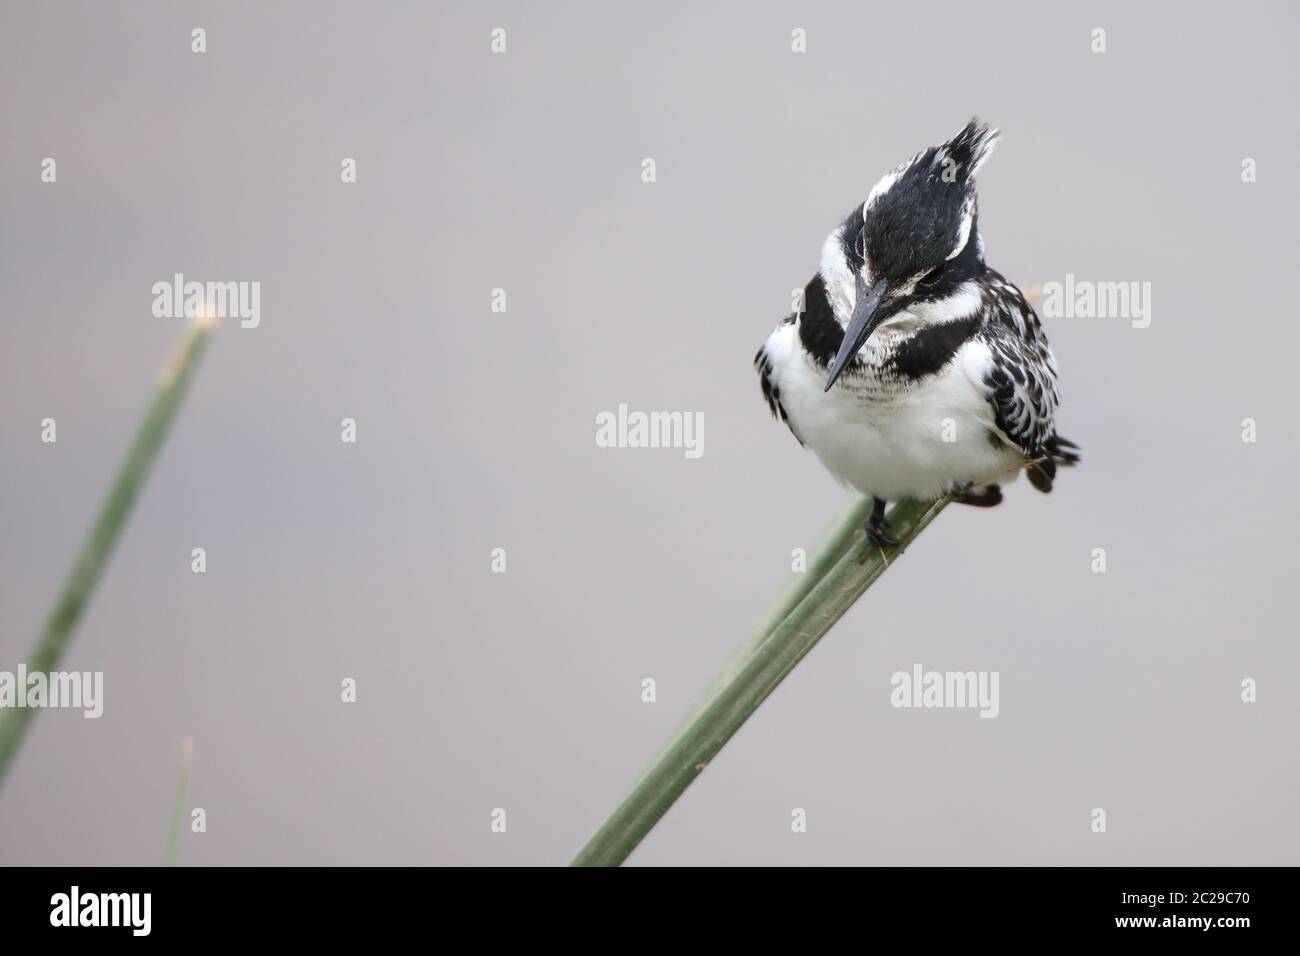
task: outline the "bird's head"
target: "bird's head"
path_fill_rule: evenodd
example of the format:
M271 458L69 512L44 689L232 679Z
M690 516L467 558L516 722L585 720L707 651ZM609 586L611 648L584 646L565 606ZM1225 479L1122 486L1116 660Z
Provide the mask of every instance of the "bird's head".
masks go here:
M975 173L991 153L999 132L973 118L956 136L941 145L925 149L881 178L866 198L828 238L824 246L820 271L836 316L845 330L841 348L830 366L826 387L827 391L877 328L905 311L922 321L944 321L969 315L978 304L975 291L965 283L983 270L982 245L978 234Z

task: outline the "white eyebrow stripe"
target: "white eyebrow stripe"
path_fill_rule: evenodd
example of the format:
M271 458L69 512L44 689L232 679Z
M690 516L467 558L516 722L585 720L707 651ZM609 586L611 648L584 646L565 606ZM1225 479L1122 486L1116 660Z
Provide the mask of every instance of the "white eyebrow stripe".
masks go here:
M866 200L863 205L863 211L864 215L871 206L887 193L904 173L924 155L924 151L918 153L886 174L872 187Z
M964 214L959 232L958 241L953 249L946 258L946 260L951 260L959 255L965 247L969 239L971 230L973 223L973 216Z
M863 206L864 215L872 206L892 188L902 173L902 169L896 169L884 175L872 188Z
M960 254L969 240L974 220L974 204L969 197L963 205L961 214L962 216L957 243L946 259L951 260Z

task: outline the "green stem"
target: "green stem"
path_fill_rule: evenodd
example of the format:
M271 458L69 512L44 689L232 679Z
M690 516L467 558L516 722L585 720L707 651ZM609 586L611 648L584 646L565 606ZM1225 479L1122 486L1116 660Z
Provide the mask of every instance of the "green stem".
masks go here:
M188 786L188 777L194 745L192 739L188 738L182 742L182 753L180 773L163 861L163 866L175 866L178 843Z
M886 551L870 545L840 547L829 571L819 578L811 576L805 594L767 634L749 643L750 651L724 677L605 822L571 862L575 866L611 866L621 864L739 728L820 639L949 502L946 497L933 502L900 501L888 515L889 527L900 543ZM855 521L864 517L869 503L856 501L850 512ZM831 534L828 545L841 540L849 515ZM816 559L829 562L835 552L824 547ZM780 600L774 609L779 612L784 605Z
M184 339L165 368L152 401L99 512L98 517L71 570L54 607L26 661L28 673L54 671L99 580L120 534L179 408L215 325L214 320L198 319L191 322ZM36 709L16 706L0 713L0 785L4 780Z
M859 498L840 516L811 554L805 571L792 573L787 585L765 612L761 623L731 653L719 672L702 693L695 704L681 720L655 759L673 746L706 705L733 676L759 645L830 571L860 533L871 509L871 498Z

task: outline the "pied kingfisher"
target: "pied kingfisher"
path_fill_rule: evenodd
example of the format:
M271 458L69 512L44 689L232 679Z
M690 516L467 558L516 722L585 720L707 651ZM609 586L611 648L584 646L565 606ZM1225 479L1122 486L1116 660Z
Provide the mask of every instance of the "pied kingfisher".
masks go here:
M1037 317L1019 290L985 264L977 222L975 174L991 153L999 133L974 118L953 139L919 153L884 176L823 243L819 271L804 288L802 309L781 322L755 356L763 394L772 411L842 484L874 499L866 536L880 547L896 544L883 522L886 500L908 497L926 501L952 492L956 501L988 508L1002 501L998 480L1011 480L1022 466L1038 491L1050 492L1058 464L1078 462L1074 445L1057 435L1054 420L1058 400L1056 364Z

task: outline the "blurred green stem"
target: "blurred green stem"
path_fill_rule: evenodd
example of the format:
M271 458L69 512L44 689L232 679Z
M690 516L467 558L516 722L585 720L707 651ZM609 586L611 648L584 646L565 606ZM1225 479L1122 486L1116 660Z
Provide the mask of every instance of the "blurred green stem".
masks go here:
M150 405L78 557L47 620L43 631L26 659L27 673L54 671L97 584L184 397L215 326L214 319L192 319L183 340L165 368ZM0 782L2 786L26 731L37 710L29 707L12 707L0 712Z
M835 526L814 556L805 579L790 586L770 611L766 627L750 636L686 721L616 809L571 862L575 866L611 866L621 864L738 729L820 639L951 500L946 497L933 502L900 501L887 515L890 529L899 545L885 550L854 539L869 511L870 500L856 501Z
M192 739L188 738L182 742L182 751L180 773L163 861L163 866L175 866L179 836L184 815L184 807L188 786L188 778L194 745Z

